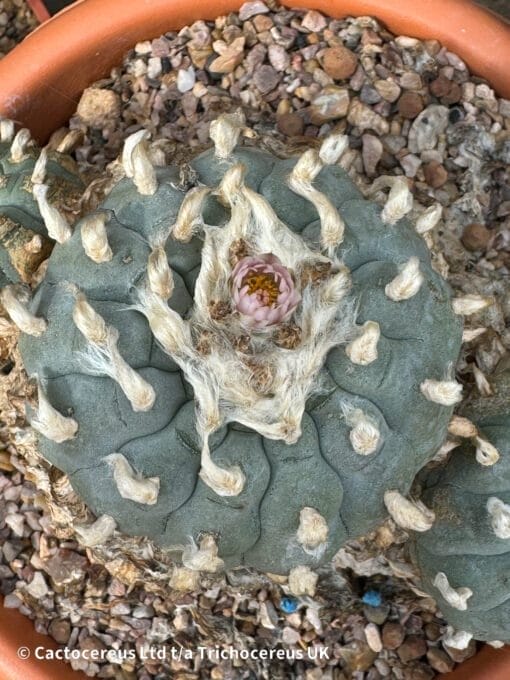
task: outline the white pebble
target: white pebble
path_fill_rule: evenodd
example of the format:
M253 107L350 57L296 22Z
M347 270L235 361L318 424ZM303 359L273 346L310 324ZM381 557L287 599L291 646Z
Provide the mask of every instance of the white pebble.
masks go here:
M14 513L12 514L8 514L5 519L5 524L7 524L15 535L19 537L23 537L24 525L24 518L22 514L18 513Z
M378 627L373 623L369 623L364 630L367 643L371 650L377 653L381 652L383 648L382 642Z
M41 572L35 572L32 580L28 586L26 586L26 591L33 597L37 599L43 598L47 595L49 591L48 586Z
M160 57L152 57L148 59L147 75L148 77L154 79L160 76L162 72L162 63Z
M179 69L177 77L177 88L179 92L184 93L190 91L194 87L196 80L195 71L192 65L187 69Z

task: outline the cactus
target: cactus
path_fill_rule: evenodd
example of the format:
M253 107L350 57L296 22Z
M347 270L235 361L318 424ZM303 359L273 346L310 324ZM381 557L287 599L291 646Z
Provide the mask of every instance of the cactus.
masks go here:
M510 564L510 422L509 404L510 372L503 372L494 380L495 396L478 400L465 411L471 415L484 415L466 436L470 439L453 453L446 466L430 471L424 480L423 500L435 511L436 521L432 529L425 534L414 536L411 546L412 556L419 569L423 587L436 599L443 614L451 627L447 641L455 646L465 646L472 638L488 641L498 647L502 641L510 642L510 611L508 579Z
M65 212L70 216L73 202L82 194L83 187L71 157L66 154L73 136L72 132L61 139L55 150L47 148L40 152L27 129L20 129L16 134L14 123L5 119L0 121L0 286L18 282L32 284L32 275L51 252L51 241L41 214L51 206L59 208L63 212L62 219L66 221Z
M429 252L420 234L438 221L436 206L419 216L414 227L405 216L412 209L412 197L404 179L396 177L383 208L365 199L338 163L348 144L345 135L333 135L298 158L281 160L256 148L238 146L239 136L249 134L239 113L224 116L210 126L214 147L195 158L185 174L176 167L152 167L148 147L148 133L143 130L127 138L121 160L126 177L117 183L98 209L78 222L70 239L54 247L45 277L30 303L19 302L23 326L20 348L28 375L38 382L38 405L28 413L43 456L64 472L98 519L92 526L77 528L88 545L106 541L116 528L128 534L144 536L181 554L187 568L210 571L243 564L279 574L298 566L311 569L332 556L346 539L368 532L390 513L403 527L427 530L434 519L426 507L406 498L415 475L443 443L452 410L462 391L452 375L461 344L461 318L453 312L449 287L431 267ZM191 190L185 183L191 176L197 178Z

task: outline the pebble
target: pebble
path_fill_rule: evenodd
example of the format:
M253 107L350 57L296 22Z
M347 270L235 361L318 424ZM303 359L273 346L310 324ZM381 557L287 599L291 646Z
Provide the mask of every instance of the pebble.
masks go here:
M466 249L473 252L486 249L492 236L492 232L480 223L469 223L464 229L461 239L462 243Z
M51 578L55 586L59 587L73 583L78 582L84 578L87 561L86 557L68 549L60 548L54 555L44 562L44 569Z
M191 66L187 69L179 69L177 76L177 88L179 92L184 93L189 91L193 89L196 81L196 75L193 66Z
M367 133L362 135L362 157L363 163L367 176L371 177L375 175L377 166L383 154L383 145L379 138L373 135Z
M317 33L323 30L327 25L327 21L325 17L320 13L314 10L311 10L306 13L301 23L302 28L309 30L310 32Z
M153 40L151 44L152 46L152 52L153 56L162 58L164 57L168 57L170 53L170 42L163 36Z
M395 82L391 80L387 79L385 80L377 80L374 82L374 86L383 99L391 103L395 102L399 97L401 93L401 89L399 85Z
M60 619L53 619L50 623L48 630L49 633L57 643L61 644L65 644L68 642L71 632L71 625L68 620Z
M475 655L477 650L477 643L473 638L469 643L466 649L458 649L444 645L444 649L446 650L448 654L455 662L460 663L471 657Z
M444 96L449 92L451 87L452 81L445 76L444 74L440 73L438 77L434 80L430 82L429 87L430 91L435 97L440 98Z
M35 572L32 580L29 585L27 585L25 589L30 595L36 599L40 599L44 597L49 593L49 589L45 579L41 572Z
M510 118L510 100L504 99L500 99L499 102L499 108L498 110L500 114L506 118Z
M256 0L244 3L239 10L239 20L244 21L254 16L259 14L263 14L269 12L270 10L266 4L260 0Z
M136 54L143 55L150 54L152 49L152 45L150 41L144 41L137 43L135 46L135 50Z
M430 647L427 652L427 659L429 663L432 668L440 673L447 673L454 669L453 668L455 664L453 660L449 657L447 653L440 649L435 647Z
M275 89L279 82L279 76L275 69L269 65L263 65L258 69L256 70L253 77L254 83L258 89L262 94L266 94Z
M348 122L352 125L359 127L361 131L370 129L381 135L388 133L389 129L389 124L384 118L358 100L354 99L351 103L348 114Z
M408 635L400 646L397 651L398 655L403 662L408 662L412 660L418 659L426 654L427 650L427 645L424 638L416 635Z
M444 185L448 179L448 173L444 166L436 161L432 161L423 165L423 171L425 179L428 185L435 189Z
M268 52L265 46L259 43L257 43L248 53L245 58L244 65L249 73L252 73L263 64L267 56Z
M420 113L411 126L408 137L408 147L411 152L415 153L419 153L425 150L431 150L435 148L438 143L438 137L445 131L448 124L448 116L449 112L448 108L442 105L431 104Z
M231 73L242 61L244 56L245 38L244 36L240 36L233 41L230 45L220 44L224 41L216 41L213 46L215 51L220 55L209 64L208 69L211 73Z
M363 103L368 104L376 104L381 101L381 96L375 88L368 84L364 84L360 92L360 99Z
M281 72L285 71L288 67L290 63L290 58L288 52L281 45L273 44L268 45L268 58L271 65L277 72Z
M137 606L133 609L132 616L137 619L148 618L153 617L155 612L153 607L149 605L142 604Z
M404 669L401 677L405 680L433 680L436 676L435 672L429 666L422 663L415 663L409 667Z
M359 640L354 640L354 641L340 648L339 652L342 658L351 672L360 671L367 671L372 665L378 654L372 650L366 642Z
M22 543L16 539L14 539L5 542L1 548L6 562L11 563L19 554L22 551L23 547Z
M277 122L277 127L281 133L289 137L302 135L304 130L304 120L300 115L294 112L288 112L278 117Z
M152 57L148 59L147 70L147 76L152 79L157 79L161 75L162 71L162 60L158 57Z
M293 628L289 626L284 626L282 633L282 641L286 644L290 645L297 644L300 640L301 637L299 632Z
M259 612L260 623L264 628L272 630L276 629L278 625L278 615L274 606L271 601L261 602Z
M405 91L400 97L398 101L398 111L405 119L414 119L423 111L424 105L423 98L417 93L410 91Z
M5 524L10 527L15 536L22 537L24 532L24 525L25 521L24 519L24 515L20 513L13 513L7 515L5 519Z
M441 636L441 628L438 623L434 622L430 622L425 625L424 630L427 639L433 641L437 641Z
M3 603L3 607L10 609L19 609L22 603L19 597L14 593L10 593L4 596Z
M331 77L336 80L341 80L349 78L353 75L357 68L358 64L358 60L356 54L349 49L340 45L328 48L324 51L322 59L322 65L325 72Z
M339 87L335 85L331 85L324 88L319 96L312 101L310 108L310 117L313 124L320 124L343 117L348 113L350 101L348 89Z
M273 26L273 20L269 17L263 14L255 16L253 20L253 24L257 32L261 33L265 31L269 31Z
M410 71L404 73L400 78L400 85L403 89L410 90L418 90L422 88L423 85L420 74Z
M367 643L372 651L378 653L382 651L383 647L381 638L378 627L373 623L368 623L364 630Z
M131 611L131 607L124 602L119 602L111 607L110 612L113 616L120 616L129 615Z
M407 154L400 159L400 164L403 169L406 176L411 178L415 177L419 169L422 164L422 160L417 156L413 154Z
M111 90L94 87L91 87L84 90L77 107L77 114L82 120L86 124L96 128L100 128L114 121L120 114L121 108L121 104L119 96Z
M382 625L386 620L390 612L390 604L382 604L378 606L365 606L363 610L366 617L369 621L378 625Z
M107 647L104 642L97 637L93 635L87 635L81 639L79 645L81 650L93 651L97 650L98 651L107 650Z
M397 649L403 643L405 636L405 629L400 623L388 622L384 624L382 631L382 639L384 647L391 650Z

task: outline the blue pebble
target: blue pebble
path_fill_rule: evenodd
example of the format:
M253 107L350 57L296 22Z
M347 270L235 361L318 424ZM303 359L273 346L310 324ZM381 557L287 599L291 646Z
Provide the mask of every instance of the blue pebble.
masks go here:
M283 597L280 602L280 607L283 612L287 614L290 614L296 611L298 607L298 602L296 598L290 597Z
M377 591L373 590L369 590L364 593L362 598L362 602L367 605L374 607L379 607L382 603L382 599L381 594Z

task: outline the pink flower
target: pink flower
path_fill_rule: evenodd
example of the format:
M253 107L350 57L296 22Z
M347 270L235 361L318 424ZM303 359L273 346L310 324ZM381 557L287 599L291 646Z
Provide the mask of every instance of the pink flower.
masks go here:
M257 256L248 256L241 259L236 265L232 274L232 292L235 309L240 312L243 323L251 328L262 329L288 320L299 303L301 298L295 287L290 273L273 254L268 253Z

